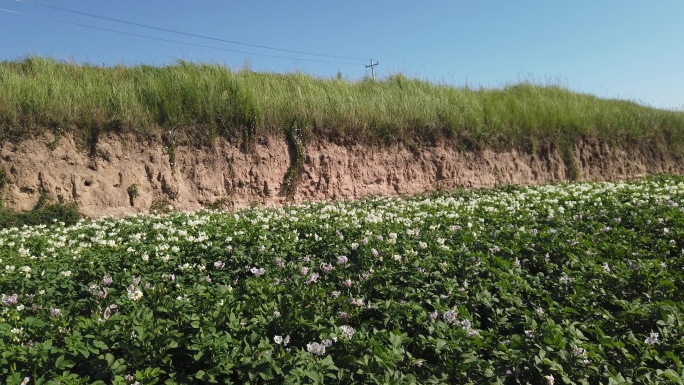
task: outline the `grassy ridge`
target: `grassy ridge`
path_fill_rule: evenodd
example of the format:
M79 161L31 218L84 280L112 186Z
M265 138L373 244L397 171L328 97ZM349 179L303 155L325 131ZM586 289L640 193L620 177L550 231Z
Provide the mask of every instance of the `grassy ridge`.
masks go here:
M522 83L498 89L471 89L437 85L398 74L377 82L369 79L353 82L337 79L323 79L301 74L254 73L248 70L235 71L220 65L179 63L168 67L139 66L110 68L61 62L42 57L30 57L22 61L0 62L0 128L4 137L14 139L46 127L54 129L58 127L97 132L111 130L144 134L161 130L191 131L196 139L208 144L218 136L246 139L285 132L294 122L298 122L304 138L314 135L348 142L389 143L395 142L422 143L446 138L459 140L474 146L498 144L516 145L539 139L573 141L583 134L614 140L646 142L680 147L684 142L684 113L655 109L620 100L607 100L572 92L557 86L544 86Z

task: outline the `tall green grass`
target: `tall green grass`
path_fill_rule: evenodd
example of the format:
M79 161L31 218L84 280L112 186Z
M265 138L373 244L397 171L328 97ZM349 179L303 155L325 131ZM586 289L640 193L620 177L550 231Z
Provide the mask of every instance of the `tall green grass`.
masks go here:
M285 134L293 122L298 122L303 138L319 137L346 142L381 144L399 142L421 144L446 139L458 140L466 146L506 145L515 146L537 140L574 141L583 135L621 141L658 144L679 148L684 144L684 113L646 107L629 101L600 99L593 96L575 93L558 86L521 83L497 89L473 89L434 84L397 74L378 81L367 79L356 81L317 78L300 73L285 74L252 72L248 70L235 71L221 65L180 63L168 67L136 66L101 67L62 62L40 57L28 57L22 61L0 62L0 130L5 139L19 138L41 130L58 128L94 133L112 131L145 134L164 132L179 132L199 144L211 143L218 136L241 141L260 136Z

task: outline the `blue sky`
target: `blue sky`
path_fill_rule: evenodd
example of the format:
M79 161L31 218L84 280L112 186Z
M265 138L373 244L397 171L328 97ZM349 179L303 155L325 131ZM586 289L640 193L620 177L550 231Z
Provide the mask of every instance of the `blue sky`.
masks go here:
M300 71L317 76L332 77L339 71L350 81L371 74L365 66L371 58L379 63L375 74L381 78L399 72L437 83L473 87L499 87L522 81L557 84L573 90L603 97L633 100L652 107L684 110L684 0L586 0L564 1L535 0L409 1L400 0L348 1L279 0L251 1L209 0L201 1L157 0L0 0L0 8L33 16L0 11L0 34L4 37L0 50L0 60L16 60L31 54L98 64L138 64L167 65L179 60L219 63L238 69L248 64L255 71L289 72ZM70 10L213 38L281 49L272 50L177 34L45 7L38 4L46 4ZM221 48L216 49L150 39L59 22L50 19L192 44ZM308 55L280 50L307 52L335 57ZM250 52L246 54L226 50Z

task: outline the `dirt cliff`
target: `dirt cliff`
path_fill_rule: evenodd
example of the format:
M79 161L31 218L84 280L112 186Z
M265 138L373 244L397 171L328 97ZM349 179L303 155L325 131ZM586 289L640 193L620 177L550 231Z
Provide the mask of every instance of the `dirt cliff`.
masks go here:
M288 200L283 193L285 176L293 158L285 138L258 139L250 151L244 151L219 138L213 147L202 149L180 146L170 151L161 139L140 140L133 137L105 135L90 149L85 149L72 137L55 138L50 133L18 143L0 143L0 167L6 171L8 183L4 190L5 207L16 210L30 210L43 193L63 203L76 202L81 212L91 217L121 216L138 212L149 212L151 208L169 204L179 210L194 210L206 207L240 208L256 204L268 206L285 204ZM493 150L469 151L459 149L457 144L447 142L415 152L401 146L381 148L359 145L347 146L321 141L305 143L306 159L292 201L353 199L369 195L412 194L461 186L472 188L511 184L543 184L576 178L593 181L626 180L656 173L684 173L682 158L653 148L620 148L587 138L565 153L552 145L544 145L528 153L516 150L497 151Z

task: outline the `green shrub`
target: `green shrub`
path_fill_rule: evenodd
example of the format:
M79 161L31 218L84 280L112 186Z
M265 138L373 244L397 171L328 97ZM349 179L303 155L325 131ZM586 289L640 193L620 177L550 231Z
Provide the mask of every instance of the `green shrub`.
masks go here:
M4 208L0 209L0 228L21 227L25 225L31 226L40 225L49 225L53 223L62 223L68 226L77 223L82 217L78 210L77 205L73 203L69 204L53 203L48 202L44 199L41 199L33 210L26 212L14 212Z

